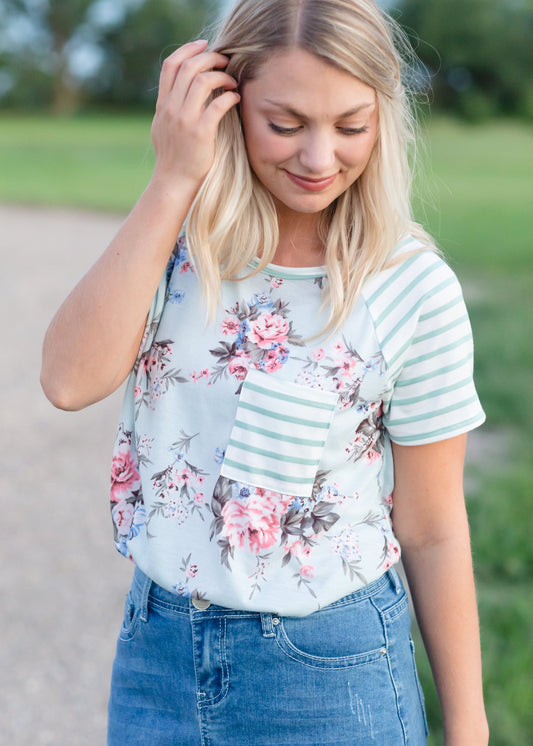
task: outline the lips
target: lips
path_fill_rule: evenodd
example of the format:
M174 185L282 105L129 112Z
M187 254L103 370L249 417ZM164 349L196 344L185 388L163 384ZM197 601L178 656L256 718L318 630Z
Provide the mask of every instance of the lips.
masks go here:
M314 179L297 175L285 170L288 177L293 183L307 191L314 192L320 192L325 190L331 186L335 181L337 177L337 174L327 177L319 179Z

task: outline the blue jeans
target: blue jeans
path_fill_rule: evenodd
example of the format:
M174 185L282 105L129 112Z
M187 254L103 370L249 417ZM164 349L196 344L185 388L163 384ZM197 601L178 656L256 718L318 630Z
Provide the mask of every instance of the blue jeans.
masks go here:
M136 568L127 602L113 670L109 711L108 746L158 746L182 744L193 746L323 746L327 744L348 744L360 746L423 746L427 735L422 697L414 664L407 595L394 569L364 588L305 618L283 617L268 613L249 613L211 605L206 609L197 609L191 600L164 591Z

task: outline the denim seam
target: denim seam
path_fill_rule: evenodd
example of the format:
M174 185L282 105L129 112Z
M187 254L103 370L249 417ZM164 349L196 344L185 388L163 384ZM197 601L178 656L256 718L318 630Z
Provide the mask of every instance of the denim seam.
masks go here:
M386 616L385 612L381 611L373 599L370 600L376 609L380 617L382 623L387 653L387 661L391 683L394 691L397 715L402 729L404 744L408 744L407 737L406 728L401 710L399 693L392 665L390 645L389 644L389 639ZM401 604L399 603L391 608L395 609ZM387 616L388 621L389 620L394 617Z

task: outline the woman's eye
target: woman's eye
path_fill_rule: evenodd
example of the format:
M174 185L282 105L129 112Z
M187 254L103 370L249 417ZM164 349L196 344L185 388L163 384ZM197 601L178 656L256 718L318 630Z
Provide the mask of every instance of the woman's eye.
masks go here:
M362 134L368 131L369 127L365 125L365 126L358 128L343 127L339 127L339 131L343 134L348 135L353 135Z
M278 134L285 135L291 135L297 133L300 129L300 127L296 127L288 128L279 126L269 122L269 126L271 130Z

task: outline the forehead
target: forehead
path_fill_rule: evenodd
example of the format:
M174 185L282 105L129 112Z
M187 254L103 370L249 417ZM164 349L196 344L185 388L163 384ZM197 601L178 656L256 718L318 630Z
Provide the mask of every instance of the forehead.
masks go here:
M375 108L376 96L374 89L367 85L351 74L302 49L295 48L277 52L260 66L255 76L243 86L243 104L247 102L255 106L291 109L304 112L309 116L337 116L343 113L361 108L361 113L367 113Z

